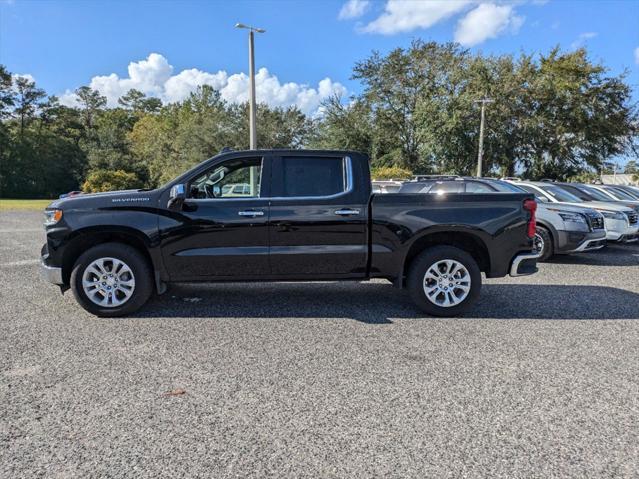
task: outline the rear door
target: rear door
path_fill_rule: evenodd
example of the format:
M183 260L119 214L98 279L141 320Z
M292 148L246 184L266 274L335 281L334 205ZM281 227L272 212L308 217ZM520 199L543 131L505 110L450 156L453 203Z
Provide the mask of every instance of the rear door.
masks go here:
M368 205L370 187L365 187L360 165L349 157L326 154L297 152L273 158L269 232L270 238L270 259L272 275L285 278L345 278L365 276L368 253L367 231Z

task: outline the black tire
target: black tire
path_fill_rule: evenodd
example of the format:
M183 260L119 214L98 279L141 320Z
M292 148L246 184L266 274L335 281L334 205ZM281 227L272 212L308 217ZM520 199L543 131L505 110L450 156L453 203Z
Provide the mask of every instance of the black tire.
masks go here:
M545 227L541 226L537 226L536 230L536 234L539 238L535 237L535 247L538 251L538 243L540 238L543 245L541 252L541 256L537 260L538 262L542 262L546 261L551 258L554 254L554 249L552 237L549 231Z
M149 299L153 291L153 278L150 266L144 256L134 248L122 243L105 243L93 247L82 254L75 263L71 275L71 288L76 301L87 311L99 317L116 317L131 314L143 306ZM135 282L135 286L129 298L119 306L101 306L92 301L85 292L82 283L84 272L91 263L101 258L114 258L125 263L131 269Z
M461 314L468 310L478 299L481 289L481 272L476 262L470 254L458 248L450 246L435 246L424 251L411 262L407 278L407 288L412 299L417 306L429 315L450 317ZM438 262L445 260L453 260L462 265L467 271L470 281L470 290L460 303L452 306L441 306L432 302L442 297L436 294L433 301L428 299L424 285L426 275L430 268ZM441 295L445 298L445 293L441 293Z

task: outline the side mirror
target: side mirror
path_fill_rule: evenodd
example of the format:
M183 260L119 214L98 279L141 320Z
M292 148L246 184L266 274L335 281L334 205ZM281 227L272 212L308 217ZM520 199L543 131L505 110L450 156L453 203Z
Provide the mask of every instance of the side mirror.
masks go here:
M172 187L170 191L168 205L167 203L167 208L173 210L180 210L182 207L186 196L185 191L185 184L177 184Z

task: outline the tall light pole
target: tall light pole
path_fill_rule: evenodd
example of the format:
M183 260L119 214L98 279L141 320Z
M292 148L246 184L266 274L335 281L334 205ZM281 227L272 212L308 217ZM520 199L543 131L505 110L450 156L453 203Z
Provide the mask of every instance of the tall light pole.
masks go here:
M257 149L256 118L256 106L255 83L254 41L254 32L261 33L265 33L264 29L254 27L242 24L243 23L236 23L235 27L237 28L249 30L249 80L250 84L249 89L249 122L250 144L250 149L252 150Z
M475 103L481 103L481 115L480 126L479 145L478 158L477 173L477 177L482 177L483 148L484 127L485 121L485 108L486 104L495 101L485 97L483 99L475 101Z

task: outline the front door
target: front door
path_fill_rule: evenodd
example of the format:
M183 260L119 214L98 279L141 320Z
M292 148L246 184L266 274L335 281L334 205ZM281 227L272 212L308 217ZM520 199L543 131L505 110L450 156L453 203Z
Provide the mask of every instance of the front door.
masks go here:
M268 188L269 157L248 157L225 160L190 179L187 185L187 198L181 211L162 218L160 226L163 236L163 258L173 281L255 278L269 274L268 241L269 201L266 197Z

